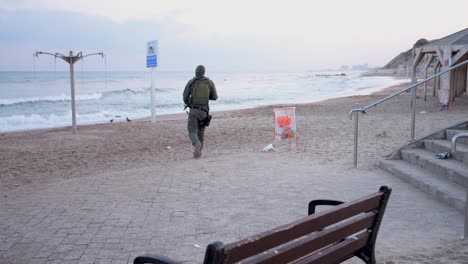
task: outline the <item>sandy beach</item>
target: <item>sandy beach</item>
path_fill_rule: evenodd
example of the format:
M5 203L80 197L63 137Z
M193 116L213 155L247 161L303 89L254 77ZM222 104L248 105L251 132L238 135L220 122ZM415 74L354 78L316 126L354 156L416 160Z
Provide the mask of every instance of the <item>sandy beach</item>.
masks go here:
M306 204L314 198L349 200L374 192L382 185L392 185L393 191L378 239L376 255L379 263L468 263L468 243L463 242L463 215L395 177L377 168L376 161L410 141L410 93L405 93L384 104L369 110L360 119L358 169L353 168L353 122L348 118L350 109L366 105L404 87L400 84L370 95L345 97L316 103L295 105L296 109L299 149L288 150L286 142L278 142L277 152L265 153L259 152L273 140L273 109L280 105L216 113L216 103L212 107L213 120L207 131L202 159L194 160L186 129L186 114L158 116L156 125L147 120L80 126L77 135L72 135L70 127L0 134L0 242L0 263L130 263L136 255L143 253L158 253L191 263L201 263L206 244L214 241L231 242L249 235L289 222L306 215ZM457 98L448 111L441 111L429 89L427 102L422 100L421 88L417 104L416 137L466 120L468 97ZM355 259L348 263L361 263ZM222 96L222 88L217 92Z

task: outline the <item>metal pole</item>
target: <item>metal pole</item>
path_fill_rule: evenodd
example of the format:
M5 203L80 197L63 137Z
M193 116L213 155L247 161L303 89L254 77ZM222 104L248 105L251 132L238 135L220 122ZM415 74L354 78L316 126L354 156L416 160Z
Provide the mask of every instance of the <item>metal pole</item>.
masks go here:
M433 97L435 97L436 93L436 83L437 77L433 79ZM436 61L434 65L434 74L437 74L438 70L438 62Z
M428 69L430 62L429 63L429 59L426 55L425 57L425 78L423 79L427 79L428 75ZM424 101L426 101L427 85L427 81L426 83L425 81L423 90L424 94ZM431 55L430 60L432 60L432 56Z
M437 86L440 91L441 79L440 74L437 78ZM442 70L442 65L440 65L439 68L438 73L439 73L444 70Z
M74 62L73 53L71 50L69 53L70 60L69 65L70 63L70 70L71 90L71 98L72 118L72 124L73 134L76 134L77 130L76 125L76 118L75 99L75 87L74 68Z
M413 141L415 137L415 127L416 109L416 88L418 87L414 87L412 90L412 113L411 130L411 139L409 140Z
M156 117L155 100L155 95L154 78L154 67L152 67L151 72L151 121L152 123L156 123Z
M412 89L412 94L411 103L410 105L412 109L412 113L411 130L411 141L414 140L415 132L415 123L416 99L416 90L417 86ZM413 48L413 57L412 76L412 84L416 84L417 83L416 74L416 68L414 55L414 46Z
M424 85L424 101L427 101L427 82L425 82ZM426 71L425 77L427 80L427 73Z
M359 112L355 112L355 117L354 134L354 160L353 165L354 163L354 168L357 168L357 162L358 144L358 120Z
M464 228L464 240L467 240L468 238L468 189L466 193L465 211Z
M440 64L437 64L436 68L439 72L428 78L418 83L416 83L415 77L412 85L408 87L379 100L364 107L360 108L352 109L349 114L351 120L354 113L356 113L355 135L354 154L354 167L358 166L357 165L357 149L358 117L357 113L360 112L364 113L368 109L386 101L394 97L410 90L412 90L412 95L411 105L414 105L413 109L412 120L412 133L411 137L413 141L415 137L414 129L415 128L416 104L416 87L432 79L437 79L441 75L460 67L466 65L468 65L468 61L466 61L444 70L439 69Z

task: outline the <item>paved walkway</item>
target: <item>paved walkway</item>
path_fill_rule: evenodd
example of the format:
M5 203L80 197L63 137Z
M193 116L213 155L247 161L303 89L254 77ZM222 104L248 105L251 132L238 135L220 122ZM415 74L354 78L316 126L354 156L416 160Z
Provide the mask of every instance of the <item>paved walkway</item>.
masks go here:
M146 253L159 253L190 263L202 263L206 244L215 241L230 242L244 237L297 219L306 215L308 200L322 198L349 200L377 191L380 185L388 184L394 188L378 239L377 257L410 255L416 252L432 252L446 241L459 238L463 232L463 215L441 204L398 179L380 170L362 170L349 167L329 166L299 157L300 153L249 153L250 159L238 159L234 156L210 157L176 164L158 165L112 172L48 184L39 184L22 187L2 194L0 198L0 263L131 263L135 256ZM212 171L209 166L214 162L222 164L225 169L223 173Z

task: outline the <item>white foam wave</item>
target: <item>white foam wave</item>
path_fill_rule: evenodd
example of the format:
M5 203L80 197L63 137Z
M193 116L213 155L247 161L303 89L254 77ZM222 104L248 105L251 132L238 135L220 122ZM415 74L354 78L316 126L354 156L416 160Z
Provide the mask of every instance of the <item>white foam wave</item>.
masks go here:
M71 125L71 112L60 115L55 114L45 115L32 114L30 115L16 115L4 117L0 117L0 132L5 132L27 130L43 128L63 127ZM79 125L101 123L106 123L113 119L116 121L123 121L125 117L129 117L130 119L143 118L150 115L149 109L138 109L131 112L117 111L102 111L86 114L81 114L77 113L77 124Z
M44 102L61 101L70 101L71 99L70 95L62 94L61 95L55 96L34 97L26 98L3 99L0 99L0 105L8 105L24 103ZM75 100L98 100L102 98L104 94L100 93L94 93L90 94L77 95Z
M0 99L0 105L9 105L27 103L50 102L56 102L71 101L71 97L63 93L56 96L46 96L36 97L20 98L4 99ZM85 94L81 94L76 96L76 100L84 101L85 100L98 100L102 99L106 97L119 95L126 94L138 94L136 95L143 94L149 92L149 88L137 88L135 89L126 89L110 91ZM169 89L161 89L157 88L155 92L163 92L171 90Z

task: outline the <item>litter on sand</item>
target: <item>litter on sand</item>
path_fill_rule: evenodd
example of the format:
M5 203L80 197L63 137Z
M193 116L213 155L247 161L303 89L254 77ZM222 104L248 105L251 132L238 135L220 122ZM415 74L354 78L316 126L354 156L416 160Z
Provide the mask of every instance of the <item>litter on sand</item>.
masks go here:
M441 152L443 153L438 153L434 156L436 156L436 158L441 159L447 159L451 157L451 156L450 152Z
M270 144L268 145L264 148L260 151L262 152L274 152L275 150L273 146L273 144Z

